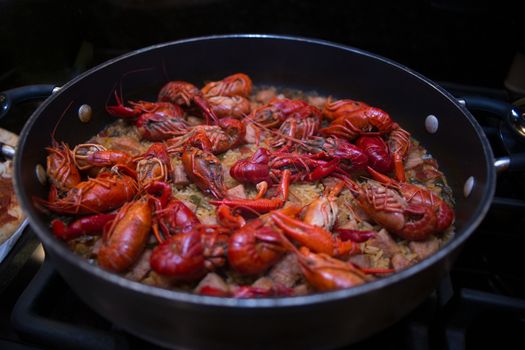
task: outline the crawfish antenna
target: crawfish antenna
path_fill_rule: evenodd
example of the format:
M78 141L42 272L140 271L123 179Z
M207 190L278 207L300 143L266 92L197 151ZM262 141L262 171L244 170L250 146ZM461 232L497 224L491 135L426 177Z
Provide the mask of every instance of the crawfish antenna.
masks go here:
M62 113L54 127L51 133L51 138L53 146L56 146L58 143L55 137L57 129L59 125L65 116L67 112L71 107L74 102L74 100L69 103L69 104Z

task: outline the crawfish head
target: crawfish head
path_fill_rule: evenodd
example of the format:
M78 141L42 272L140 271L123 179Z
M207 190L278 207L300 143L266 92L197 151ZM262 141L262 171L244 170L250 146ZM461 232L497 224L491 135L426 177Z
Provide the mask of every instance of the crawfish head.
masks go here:
M144 113L136 120L136 125L142 138L151 141L160 141L188 131L189 126L183 118L179 117L167 116L155 113Z
M271 184L270 175L270 169L269 164L270 153L267 149L259 148L250 158L238 160L230 169L230 175L239 182L256 184L265 181Z
M223 181L223 170L221 162L212 153L206 152L196 148L190 147L184 151L181 158L186 173L192 182L202 191L207 194L210 194L219 200L224 197L225 187Z
M206 97L221 96L230 96L228 97L237 96L247 97L251 94L252 86L252 82L248 75L241 73L237 73L227 77L220 81L215 82L211 82L207 84L202 88L202 92Z
M356 146L360 148L368 157L368 162L371 167L381 173L387 173L391 171L393 166L393 160L389 148L382 138L378 136L360 136L356 141Z
M228 261L233 269L242 274L250 275L261 273L265 271L279 260L286 250L283 245L282 236L272 228L265 225L263 221L259 219L255 219L250 222L236 231L230 238L228 245Z

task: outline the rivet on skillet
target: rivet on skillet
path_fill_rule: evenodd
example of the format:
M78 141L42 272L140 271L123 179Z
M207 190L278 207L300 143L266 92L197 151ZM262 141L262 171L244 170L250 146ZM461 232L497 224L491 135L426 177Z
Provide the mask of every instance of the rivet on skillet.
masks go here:
M433 134L437 132L439 126L439 122L437 117L436 116L431 114L432 115L428 115L425 120L425 127L428 133Z
M469 197L473 189L475 182L475 180L473 176L470 176L465 182L464 187L463 189L465 198Z
M84 104L79 107L78 114L80 121L84 123L88 123L91 119L92 115L92 109L89 105L85 104Z
M44 168L41 164L37 164L35 168L35 173L38 180L42 185L45 185L47 181L47 177L46 172Z

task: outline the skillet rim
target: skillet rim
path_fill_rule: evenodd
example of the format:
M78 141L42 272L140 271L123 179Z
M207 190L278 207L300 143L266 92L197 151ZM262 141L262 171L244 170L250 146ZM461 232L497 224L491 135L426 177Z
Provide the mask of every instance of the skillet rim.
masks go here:
M15 191L24 211L27 215L31 226L46 248L85 272L105 281L134 292L144 294L172 302L188 303L196 306L238 308L258 308L262 309L296 307L333 302L372 292L412 277L444 259L467 240L484 218L490 206L495 192L496 174L494 167L494 157L487 138L483 132L481 127L467 109L463 106L450 94L431 80L401 64L381 56L356 48L323 40L296 36L265 34L229 34L205 36L173 41L154 45L139 49L107 61L81 74L62 86L60 90L44 101L33 113L25 125L20 135L17 153L14 160L15 176L14 175ZM127 58L149 51L171 46L195 42L204 42L214 40L235 40L238 39L275 40L298 42L328 47L351 52L380 61L415 77L445 97L452 106L458 108L471 124L479 138L487 165L486 183L480 206L472 215L470 224L464 227L460 235L458 230L453 238L437 252L424 260L406 269L383 278L351 288L302 296L270 298L244 299L205 296L164 289L132 281L94 265L70 251L65 245L54 237L48 227L37 217L35 209L23 186L21 175L22 165L19 155L25 151L25 144L35 122L51 102L60 97L61 93L93 73Z

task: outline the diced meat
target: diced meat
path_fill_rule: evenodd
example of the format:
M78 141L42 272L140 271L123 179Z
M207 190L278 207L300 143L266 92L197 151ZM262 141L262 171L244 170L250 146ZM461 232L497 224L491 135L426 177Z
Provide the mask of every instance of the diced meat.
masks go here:
M401 254L396 254L391 258L391 263L393 267L396 271L399 271L404 269L412 265L412 262L403 255Z
M178 187L188 186L190 182L187 176L183 166L182 164L178 164L173 167L173 184Z
M367 242L367 246L375 247L382 250L385 257L391 257L400 251L400 249L395 241L389 233L384 229L382 229L377 233L375 238L371 239Z
M282 259L272 268L268 274L268 276L271 280L277 284L290 288L301 278L302 274L300 267L295 254L288 254Z
M358 255L354 255L349 258L349 262L350 262L356 265L361 268L371 268L372 266L371 256L364 254L356 254Z
M215 216L203 216L198 218L200 219L200 220L203 225L217 225L217 220Z
M322 110L327 101L327 99L326 97L316 96L310 96L306 99L309 104Z
M260 288L262 289L266 289L270 290L274 288L274 281L271 279L267 277L262 277L258 279L252 284L252 287Z
M276 96L276 89L274 88L270 88L268 89L264 89L257 92L255 96L255 101L262 104L267 104L270 100Z
M132 267L128 273L126 273L125 277L135 281L139 281L143 279L148 273L151 269L149 262L152 250L145 250L141 255L136 263Z
M417 255L420 260L422 260L436 252L439 248L440 242L435 236L430 236L427 240L423 241L413 241L409 243L409 247L413 253Z
M245 126L245 132L244 141L249 144L253 144L257 143L258 139L260 136L260 131L257 127L250 123L246 123Z
M233 199L247 199L247 196L243 184L240 184L236 186L231 188L226 191L227 195L228 198Z
M230 293L230 289L228 285L220 276L215 273L209 273L202 279L194 290L195 293L200 294L219 296L228 296Z

